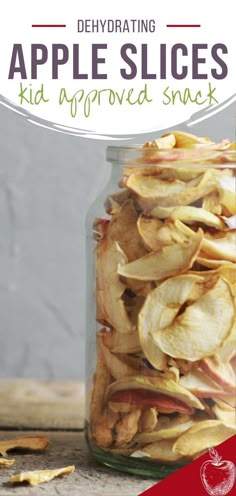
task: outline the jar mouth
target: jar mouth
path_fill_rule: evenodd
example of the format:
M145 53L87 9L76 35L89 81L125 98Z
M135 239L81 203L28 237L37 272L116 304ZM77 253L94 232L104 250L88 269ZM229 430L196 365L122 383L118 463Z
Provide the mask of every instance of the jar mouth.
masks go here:
M176 148L166 149L144 148L140 144L133 147L128 147L108 146L106 150L106 161L118 166L128 165L137 166L160 166L178 167L199 166L202 168L217 168L221 169L228 168L236 169L236 149L221 149L207 148L206 146L198 145L193 148Z

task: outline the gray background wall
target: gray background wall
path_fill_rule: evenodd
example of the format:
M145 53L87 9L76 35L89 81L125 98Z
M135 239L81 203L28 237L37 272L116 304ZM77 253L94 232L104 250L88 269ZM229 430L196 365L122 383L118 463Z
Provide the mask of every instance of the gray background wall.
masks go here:
M66 135L35 126L23 118L0 105L0 370L0 377L81 378L84 374L86 325L85 320L85 215L92 198L102 189L109 175L109 167L105 162L105 149L108 142L77 137ZM218 140L225 136L235 140L235 104L215 116L188 129L191 132ZM142 142L148 138L144 135L135 141ZM186 125L177 126L186 131ZM152 139L154 134L147 136Z

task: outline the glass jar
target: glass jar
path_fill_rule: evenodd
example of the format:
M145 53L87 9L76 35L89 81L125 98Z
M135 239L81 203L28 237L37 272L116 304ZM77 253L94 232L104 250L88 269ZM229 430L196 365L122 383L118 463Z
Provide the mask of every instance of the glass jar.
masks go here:
M193 149L155 149L149 146L132 148L107 147L107 161L111 163L111 174L109 183L90 209L87 220L87 288L88 292L87 333L87 390L86 435L88 446L94 457L104 464L126 472L163 478L235 433L235 380L233 369L235 362L235 313L236 249L235 220L236 216L235 149L220 150L200 146Z

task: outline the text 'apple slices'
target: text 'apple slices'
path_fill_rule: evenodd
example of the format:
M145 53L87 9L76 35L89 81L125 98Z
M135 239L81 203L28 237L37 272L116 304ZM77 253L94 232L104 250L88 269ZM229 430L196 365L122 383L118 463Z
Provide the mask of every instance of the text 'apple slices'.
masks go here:
M119 265L118 270L118 274L125 277L146 281L160 281L172 276L182 273L191 268L200 250L204 233L200 230L196 233L192 232L191 238L184 243L171 245L163 248L157 252L150 253L128 264Z
M188 205L201 198L216 189L216 179L213 173L208 170L199 176L187 182L176 180L163 180L156 176L149 176L142 174L133 174L126 180L126 187L136 195L136 200L140 207L146 210L150 210L156 206L169 206Z
M103 314L106 321L119 332L124 333L131 333L133 327L128 317L122 298L122 296L125 290L125 285L121 282L117 272L117 268L127 263L127 258L117 242L110 242L103 239L97 247L97 302L99 309L99 315Z
M163 329L153 330L152 335L155 342L163 352L175 358L181 358L193 362L202 358L213 355L222 344L229 334L233 324L235 316L235 312L234 303L230 288L227 282L219 278L215 285L195 302L187 307L180 315L176 317L172 324Z
M180 436L175 443L173 447L174 452L180 454L184 456L192 456L196 454L219 444L223 442L235 434L236 434L236 428L228 425L218 420L204 420L206 421L197 422L185 433Z
M106 394L106 400L114 402L117 401L121 401L133 404L140 408L156 407L158 411L170 413L177 412L191 414L196 410L194 409L204 410L204 407L197 397L195 396L186 389L170 378L160 377L150 377L137 376L133 377L127 377L114 382L108 387Z

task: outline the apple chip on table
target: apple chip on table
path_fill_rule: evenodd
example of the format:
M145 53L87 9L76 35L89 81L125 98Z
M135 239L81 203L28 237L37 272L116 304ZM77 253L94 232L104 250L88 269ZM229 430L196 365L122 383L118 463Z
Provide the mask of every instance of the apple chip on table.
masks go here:
M178 131L172 131L143 146L143 156L131 164L125 164L119 186L123 189L112 192L105 202L104 219L97 219L95 224L97 285L97 319L104 327L98 331L98 360L93 386L91 409L91 435L98 446L113 453L171 463L193 458L236 433L235 414L236 314L236 186L235 169L232 165L235 161L235 145L227 140L215 143L210 140Z
M39 470L23 472L12 476L9 481L12 484L18 484L27 482L29 485L34 486L50 481L57 477L62 477L70 474L74 472L76 466L72 465L72 466L65 467L58 469L52 469L48 470L48 469Z
M42 451L47 448L49 441L43 436L25 436L23 437L17 437L7 440L0 440L0 455L5 456L7 456L7 453L12 450L21 449L33 451Z
M10 459L0 458L0 468L6 468L10 467L15 463L15 459Z

